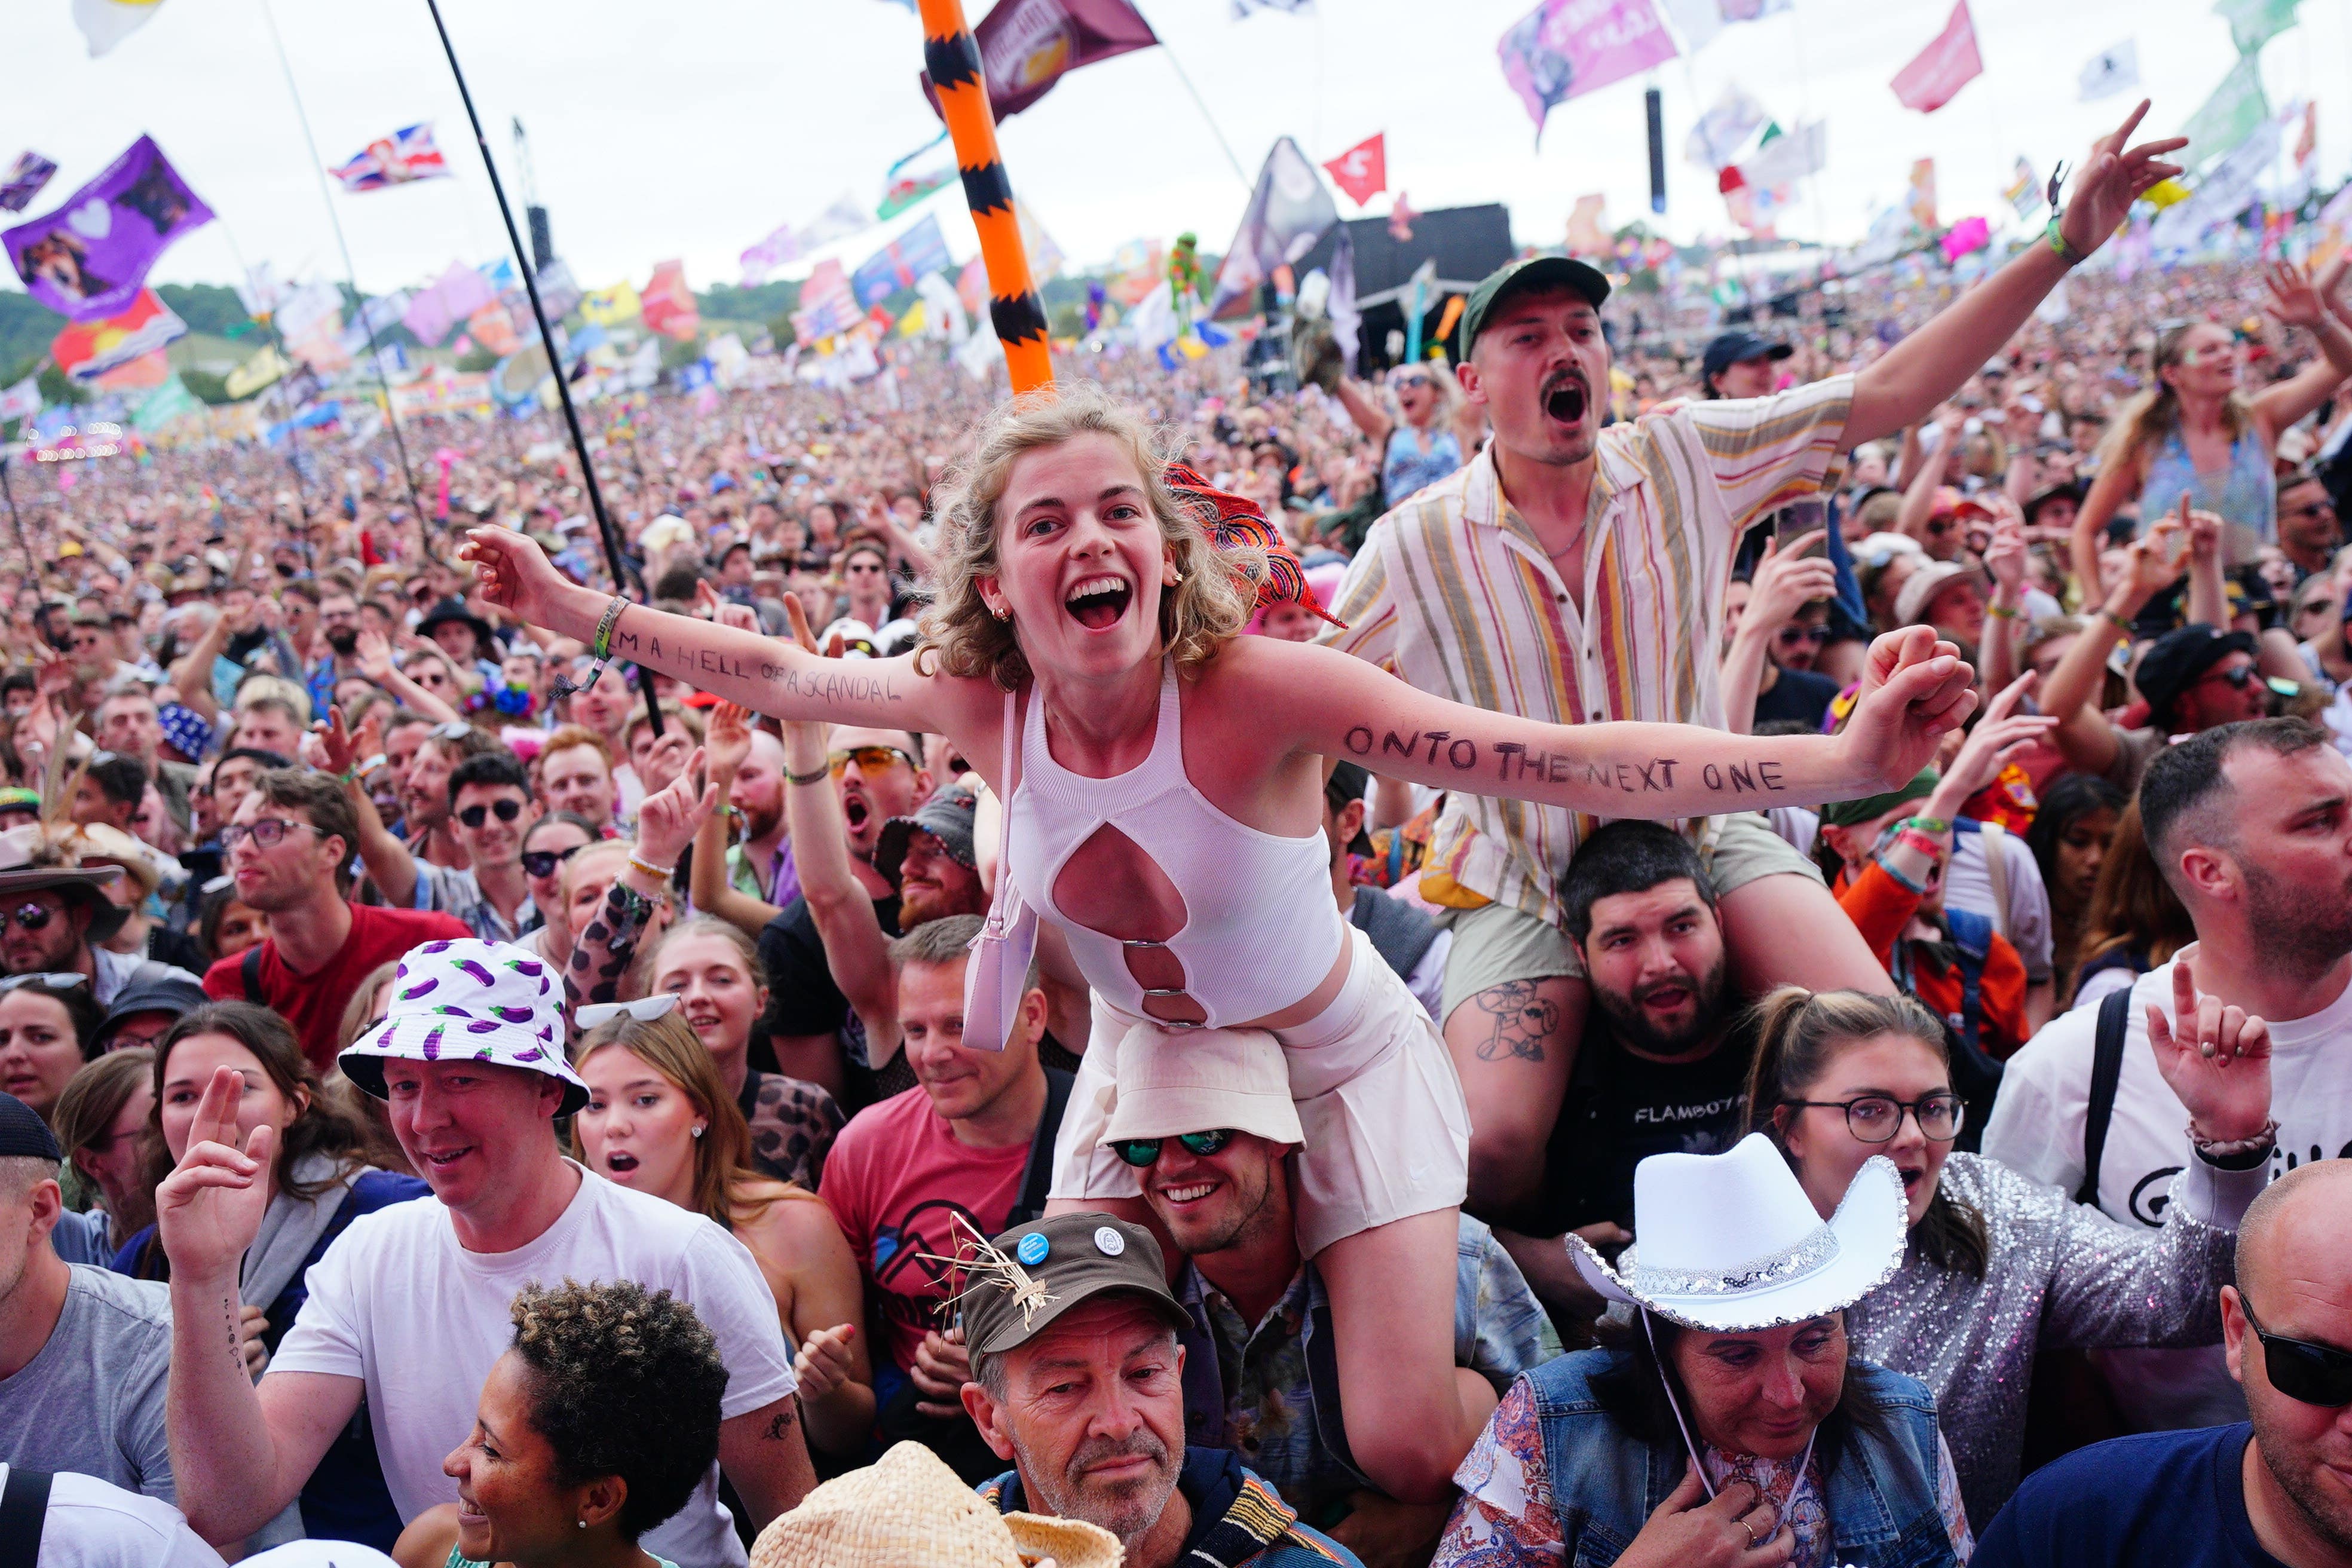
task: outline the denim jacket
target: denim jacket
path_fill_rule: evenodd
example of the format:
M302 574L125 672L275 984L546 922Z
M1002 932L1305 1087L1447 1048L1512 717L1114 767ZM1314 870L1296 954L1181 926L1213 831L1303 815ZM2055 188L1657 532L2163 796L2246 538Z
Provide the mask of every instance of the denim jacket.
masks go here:
M1529 1374L1567 1562L1580 1568L1602 1568L1615 1562L1687 1472L1688 1458L1682 1447L1647 1445L1628 1436L1595 1398L1587 1379L1617 1359L1613 1352L1590 1351L1561 1357ZM1935 1402L1923 1384L1858 1360L1846 1374L1874 1398L1887 1418L1885 1438L1853 1434L1822 1479L1833 1544L1831 1562L1857 1568L1940 1568L1958 1560L1937 1496L1938 1439Z

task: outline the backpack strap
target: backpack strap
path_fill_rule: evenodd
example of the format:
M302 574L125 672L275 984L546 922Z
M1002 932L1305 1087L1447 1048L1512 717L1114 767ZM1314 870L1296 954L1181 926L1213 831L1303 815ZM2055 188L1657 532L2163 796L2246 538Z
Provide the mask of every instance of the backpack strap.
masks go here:
M262 943L257 943L246 952L241 961L239 973L246 1001L259 1005L267 1005L261 981Z
M2006 829L1998 822L1980 823L1980 835L1987 859L1987 868L1992 900L1992 920L1994 930L2005 938L2014 938L2011 930L2010 872L2006 858Z
M2110 1129L2125 1052L2133 987L2127 986L2109 994L2099 1005L2084 1138L2084 1176L2074 1195L2074 1202L2097 1206L2104 1148Z
M1075 1083L1075 1075L1054 1068L1045 1068L1048 1093L1026 1162L1020 1195L1005 1224L1008 1229L1041 1217L1050 1194L1058 1131Z
M0 1563L18 1563L29 1568L37 1562L46 1522L46 1514L54 1478L53 1473L10 1465L4 1491L0 1491Z

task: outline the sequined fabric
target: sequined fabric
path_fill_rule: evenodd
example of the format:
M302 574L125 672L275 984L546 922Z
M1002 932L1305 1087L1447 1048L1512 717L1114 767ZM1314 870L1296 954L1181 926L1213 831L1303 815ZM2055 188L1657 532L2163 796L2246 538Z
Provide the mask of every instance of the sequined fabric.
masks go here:
M1911 1252L1893 1279L1848 1310L1848 1329L1858 1355L1922 1380L1934 1394L1971 1522L1984 1524L2018 1485L2028 1386L2036 1349L2210 1344L2221 1339L2218 1288L2232 1279L2233 1233L2206 1223L2181 1203L2169 1205L2168 1223L2154 1230L2123 1226L1988 1158L1955 1152L1942 1170L1943 1192L1985 1216L1990 1261L1985 1279L1942 1270Z

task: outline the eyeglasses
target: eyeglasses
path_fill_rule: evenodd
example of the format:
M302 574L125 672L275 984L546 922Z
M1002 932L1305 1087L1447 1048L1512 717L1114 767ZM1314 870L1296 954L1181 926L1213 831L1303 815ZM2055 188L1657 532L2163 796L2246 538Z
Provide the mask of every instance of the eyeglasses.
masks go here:
M489 815L494 811L500 823L511 823L519 817L523 808L523 803L510 796L486 804L478 804L466 807L457 814L458 820L465 827L477 829L483 826Z
M1122 1161L1138 1169L1149 1168L1157 1162L1166 1139L1160 1138L1141 1138L1120 1141L1112 1144L1113 1150ZM1229 1129L1178 1134L1174 1140L1197 1157L1213 1157L1230 1142L1235 1134Z
M2313 518L2336 515L2336 510L2332 503L2321 501L2296 508L2287 509L2281 513L2282 517L2299 518Z
M1850 1133L1860 1142L1876 1144L1891 1142L1899 1132L1906 1111L1916 1118L1923 1136L1932 1142L1948 1142L1957 1138L1964 1119L1965 1108L1958 1095L1945 1092L1927 1095L1915 1101L1904 1102L1885 1095L1868 1095L1840 1102L1797 1100L1786 1102L1793 1106L1843 1110Z
M681 996L675 993L653 995L629 1001L582 1005L575 1010L575 1022L582 1031L590 1030L624 1016L641 1023L649 1023L667 1015L677 1005Z
M1433 384L1433 379L1425 374L1415 373L1402 375L1391 375L1389 385L1400 391L1417 386L1426 387Z
M2301 1403L2326 1408L2340 1408L2352 1404L2352 1351L2286 1338L2263 1330L2240 1286L2239 1301L2252 1331L2263 1347L2264 1373L2276 1391Z
M916 760L908 752L898 748L882 745L868 745L828 752L828 763L832 775L841 777L854 761L862 772L870 773L887 769L894 762L903 763L911 770L917 767Z
M520 858L521 866L528 876L543 879L551 876L581 849L587 847L584 843L572 846L561 851L531 850L523 852Z
M869 574L881 573L885 570L880 563L868 559L847 563L844 569L845 573L855 574Z
M87 984L88 977L79 973L68 972L51 972L21 974L0 978L0 995L29 984L37 984L56 989L62 989ZM25 926L28 930L37 930L47 923L47 911L42 910L43 919L37 923ZM37 910L40 906L27 906L16 911L21 924L26 924L21 918L27 909Z
M1832 633L1828 625L1806 626L1782 626L1776 634L1779 645L1785 648L1792 648L1801 643L1824 644Z
M2254 667L2250 664L2208 672L2197 684L2211 681L2221 681L2234 689L2244 689L2257 675Z
M221 829L221 837L224 849L232 851L249 837L259 849L272 848L281 842L289 831L299 828L323 835L323 831L310 824L274 818L263 818L248 825L234 824Z

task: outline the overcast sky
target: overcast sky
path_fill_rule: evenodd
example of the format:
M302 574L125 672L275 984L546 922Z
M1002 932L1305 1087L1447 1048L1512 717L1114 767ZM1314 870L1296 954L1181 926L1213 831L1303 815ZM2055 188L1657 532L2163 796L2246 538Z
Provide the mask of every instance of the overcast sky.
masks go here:
M681 257L696 287L738 279L737 254L780 222L808 218L846 189L871 204L888 165L938 132L917 86L920 30L910 11L879 0L443 0L510 195L519 184L508 120L522 117L559 249L583 287L645 279L654 261ZM1902 186L1915 157L1937 158L1944 217L2001 211L1999 192L2020 153L2041 171L2082 151L2130 101L2075 102L2076 72L2099 49L2136 37L2153 127L2168 132L2188 117L2231 64L2230 37L2206 0L1973 0L1987 72L1931 117L1901 109L1886 82L1946 22L1949 0L1796 0L1795 13L1727 30L1696 57L1663 67L1672 234L1684 238L1727 229L1713 177L1683 159L1692 119L1736 80L1788 125L1825 117L1830 164L1783 233L1851 238ZM1496 200L1510 205L1517 243L1555 243L1579 195L1605 192L1612 223L1647 214L1641 80L1626 80L1554 110L1538 151L1529 120L1501 78L1495 44L1530 0L1320 0L1314 15L1232 17L1230 0L1141 0L1251 176L1274 137L1288 133L1317 161L1385 131L1391 184L1421 209ZM99 60L89 59L68 0L9 0L8 58L0 68L0 162L30 144L62 165L35 212L47 211L143 132L152 135L223 220L181 242L156 268L157 281L230 281L242 258L274 261L282 276L340 277L342 266L259 0L164 0L152 22ZM339 163L393 128L429 119L458 177L358 195L335 195L362 285L372 292L426 280L454 258L485 261L506 247L498 214L423 0L272 0L323 162ZM1223 248L1248 194L1162 48L1075 72L1000 132L1013 185L1076 263L1105 259L1122 240L1197 229L1206 248ZM2304 0L2302 26L2272 43L2263 60L2272 102L2317 96L2324 181L2352 166L2352 0ZM960 192L930 201L960 259L974 248ZM853 267L881 237L871 233L840 246Z

